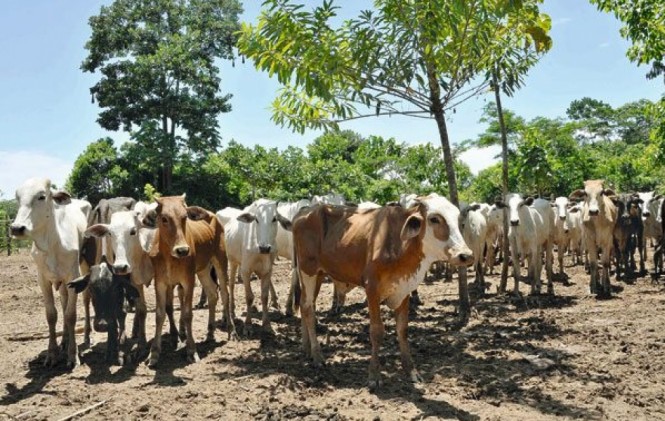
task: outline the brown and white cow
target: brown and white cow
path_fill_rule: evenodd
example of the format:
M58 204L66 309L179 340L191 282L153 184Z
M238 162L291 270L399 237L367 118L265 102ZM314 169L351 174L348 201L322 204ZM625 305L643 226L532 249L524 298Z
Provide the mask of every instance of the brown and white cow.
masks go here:
M583 236L589 256L590 272L590 293L602 296L611 296L609 273L613 248L613 234L617 220L617 208L613 201L616 197L614 191L603 186L604 180L586 180L584 184L584 189L579 189L571 193L570 198L575 199L584 198L582 209ZM598 285L598 248L602 252L601 259L602 268L601 285Z
M209 303L209 312L207 340L214 340L215 311L217 300L217 287L210 275L210 264L214 266L220 281L224 311L229 329L229 336L236 334L233 319L229 317L228 274L228 266L223 227L213 213L196 206L186 206L185 195L157 198L157 209L150 211L145 221L148 226L152 220L157 228L149 254L153 263L156 295L156 332L150 351L149 366L154 367L158 362L161 350L162 327L165 319L168 290L178 285L182 286L181 318L186 334L186 346L188 362L199 362L192 330L192 301L196 275L198 276L206 292Z
M300 279L300 291L296 292L297 304L301 304L302 342L304 352L318 365L324 362L316 336L314 311L316 299L322 279L327 275L336 280L365 288L369 310L372 353L369 371L369 385L374 388L380 384L380 371L378 354L384 334L384 327L379 307L382 302L394 309L403 368L414 382L422 380L413 363L407 340L409 295L423 279L432 262L439 260L448 261L455 265L470 265L473 261L472 252L464 242L458 226L459 210L443 197L433 194L422 198L408 210L398 206L389 206L371 210L323 205L314 206L300 212L293 221L294 263Z
M67 287L68 282L89 271L89 264L81 255L83 233L86 227L86 218L85 209L90 210L90 204L84 201L73 203L69 194L64 192L52 192L50 180L45 178L32 178L25 181L16 191L16 199L19 207L17 215L10 227L11 234L17 238L30 238L33 242L31 254L36 264L38 280L43 296L49 330L49 341L48 350L44 364L51 367L58 361L59 353L56 337L57 310L55 306L53 290L59 291L62 308L64 313L62 347L67 352L67 366L72 368L79 365L78 349L75 338L76 308L77 295L75 291ZM89 332L89 315L86 311L86 332Z

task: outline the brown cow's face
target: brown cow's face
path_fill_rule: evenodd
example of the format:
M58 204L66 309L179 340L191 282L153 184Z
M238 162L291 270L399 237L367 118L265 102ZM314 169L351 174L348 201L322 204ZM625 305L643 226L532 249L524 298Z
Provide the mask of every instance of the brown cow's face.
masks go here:
M186 240L186 222L188 218L188 210L185 203L184 195L159 198L156 200L158 204L156 211L156 225L159 229L159 239L160 243L165 244L173 257L179 258L188 257L191 253L190 247Z
M425 207L426 220L425 225L426 230L423 240L423 251L426 256L432 257L436 260L441 260L448 261L454 265L460 265L467 266L473 263L473 253L466 244L459 229L459 219L460 213L458 209L444 197L434 194L419 199Z

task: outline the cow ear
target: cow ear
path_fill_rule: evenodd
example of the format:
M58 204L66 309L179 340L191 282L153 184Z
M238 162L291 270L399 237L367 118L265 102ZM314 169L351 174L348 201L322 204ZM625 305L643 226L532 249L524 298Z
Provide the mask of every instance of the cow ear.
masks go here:
M255 216L252 214L248 212L245 212L239 215L238 215L236 219L241 222L248 223L250 223L256 220Z
M60 191L52 193L52 197L54 201L57 205L66 205L71 203L71 197L68 192Z
M148 211L140 222L143 227L152 228L156 228L157 212L155 209L152 209Z
M478 211L480 208L480 204L474 204L468 207L470 208L467 208L471 211Z
M534 200L535 199L531 196L529 196L524 200L524 204L528 205L526 206L531 206L533 204Z
M416 214L409 216L405 222L400 234L401 240L405 241L418 236L423 226L423 220L420 214Z
M570 214L571 213L575 213L579 212L580 209L579 206L574 206L572 207L568 210Z
M187 210L187 214L188 218L194 221L206 220L209 218L209 214L205 209L198 206L190 206L186 208Z
M278 212L277 215L277 219L280 224L285 230L290 231L291 231L292 227L292 222L288 219L283 216Z
M74 289L76 293L81 293L88 285L90 281L90 274L86 275L78 278L71 281L67 284L68 287Z
M99 238L110 234L109 227L109 225L105 224L95 224L86 229L84 233L84 237L89 237L93 236Z
M662 198L663 196L662 194L658 194L654 196L653 199L654 200L658 200Z
M390 201L385 204L385 206L396 206L401 207L401 204L399 202L395 201Z
M602 193L607 196L615 196L616 194L613 189L607 188L605 189L604 189Z
M581 198L586 196L586 191L582 189L579 189L574 191L569 195L569 199L573 200Z

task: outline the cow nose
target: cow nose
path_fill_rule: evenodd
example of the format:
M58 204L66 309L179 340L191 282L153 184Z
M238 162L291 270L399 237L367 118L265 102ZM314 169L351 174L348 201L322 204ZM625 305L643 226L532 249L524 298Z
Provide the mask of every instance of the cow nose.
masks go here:
M16 236L20 236L24 235L26 228L26 226L22 225L11 225L10 228L11 235Z
M468 262L472 260L473 256L472 254L461 253L458 257L461 262L464 263Z
M114 264L113 267L114 274L115 273L119 275L124 275L128 273L129 273L129 265L127 264Z
M175 252L178 257L184 257L188 255L189 253L189 247L187 246L180 246L175 248Z
M565 221L566 217L567 216L559 216L559 219L563 221Z
M570 230L566 229L564 231L565 234L569 233L569 231Z
M643 216L648 217L650 216L650 212L648 211L644 211L643 214Z
M107 319L99 318L101 319L95 318L94 321L93 326L95 331L100 332L107 332L108 330L108 324L106 320Z
M269 245L260 245L259 248L260 253L262 254L266 254L270 253L271 249L271 246Z
M589 212L590 215L593 216L597 216L599 214L599 210L597 209L590 209Z
M519 220L511 220L510 222L512 226L518 226L519 224Z

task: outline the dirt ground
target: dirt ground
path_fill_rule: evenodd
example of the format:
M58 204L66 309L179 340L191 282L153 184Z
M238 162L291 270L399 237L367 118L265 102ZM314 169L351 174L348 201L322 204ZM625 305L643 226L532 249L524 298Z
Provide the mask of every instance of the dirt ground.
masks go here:
M329 318L324 311L330 306L332 285L324 285L319 300L319 337L327 362L322 370L311 366L304 358L299 345L299 321L273 310L271 316L276 336L261 334L259 316L255 316L253 336L230 343L220 326L214 342L204 343L207 310L195 310L194 329L201 363L187 364L184 349L165 346L158 368L150 369L143 363L122 367L105 364L106 334L93 333L94 346L81 351L81 366L70 372L63 363L52 370L41 366L47 345L47 326L33 262L27 254L0 258L0 380L4 385L0 402L0 419L61 419L88 408L82 419L303 419L310 420L385 419L536 420L561 419L665 420L665 287L643 277L630 285L613 281L617 291L613 300L598 300L588 294L588 276L581 267L567 267L571 284L556 283L556 297L510 299L495 296L498 276L487 278L492 284L487 297L475 299L470 323L460 328L456 323L457 282L424 282L418 289L424 303L411 318L409 337L415 362L425 381L417 386L410 383L401 371L393 317L386 307L383 314L387 331L383 349L384 386L373 394L366 387L370 348L364 294L359 288L350 293L343 314ZM288 287L288 263L279 262L273 278L283 307ZM154 335L154 296L149 288L148 337ZM244 294L241 287L236 288L238 318L245 313ZM78 327L83 325L82 306L79 298ZM242 333L242 322L236 324Z

